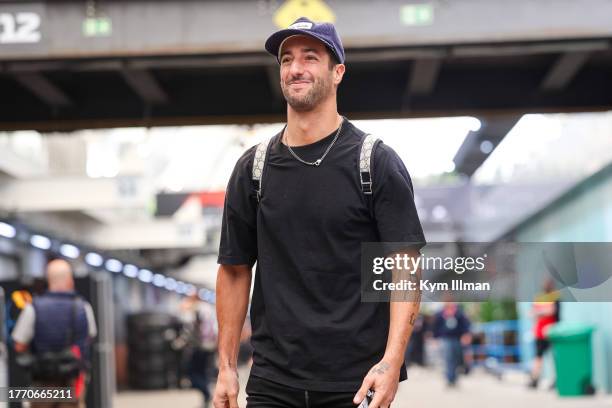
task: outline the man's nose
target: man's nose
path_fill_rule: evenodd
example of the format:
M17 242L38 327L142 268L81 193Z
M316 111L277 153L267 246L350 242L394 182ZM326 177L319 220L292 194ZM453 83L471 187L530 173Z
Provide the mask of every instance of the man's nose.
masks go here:
M292 76L298 76L302 74L304 70L304 66L301 61L297 60L299 59L294 59L291 63L290 68L290 72Z

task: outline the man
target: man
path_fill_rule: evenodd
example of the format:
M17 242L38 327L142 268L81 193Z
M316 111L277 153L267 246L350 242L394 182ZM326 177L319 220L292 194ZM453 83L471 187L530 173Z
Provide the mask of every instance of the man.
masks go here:
M460 365L465 364L463 353L464 353L464 347L469 345L471 340L470 329L470 322L456 302L450 300L445 302L443 309L435 315L433 326L433 337L442 339L442 351L445 364L445 375L448 387L455 387L457 382L457 370Z
M191 353L188 365L188 372L192 387L197 389L201 392L203 399L203 405L205 408L209 407L212 397L209 387L211 372L213 368L216 349L217 337L217 330L214 313L212 305L200 301L196 293L185 299L181 306L184 317L184 325L185 329L181 335L186 342L190 343Z
M425 357L425 342L428 331L428 326L427 315L419 314L415 321L409 343L407 348L405 357L406 365L416 364L424 368L427 364Z
M25 307L18 319L12 334L15 350L19 353L25 352L31 347L32 351L37 358L44 353L60 352L67 347L71 347L77 359L83 362L88 360L91 340L96 336L97 330L93 312L90 304L81 298L75 293L73 276L70 264L63 259L56 259L48 263L46 272L48 284L48 291L44 294L34 298L33 302ZM43 387L71 387L76 400L60 404L61 407L82 406L84 401L85 372L81 371L73 378L36 378L37 373L33 372L35 385ZM33 403L31 407L50 406L44 403ZM40 358L37 364L42 364Z
M251 308L253 363L246 390L248 407L353 407L364 400L368 391L374 392L370 408L388 407L395 396L399 381L406 378L404 355L413 322L418 312L419 301L380 303L361 303L360 260L362 242L412 242L419 250L425 241L415 208L411 181L405 166L393 150L380 142L372 155L372 194L364 194L359 168L360 150L366 135L337 113L336 92L345 72L344 51L334 25L300 18L287 29L276 32L266 41L266 50L276 57L280 65L280 84L287 103L287 127L270 141L260 184L255 188L252 176L257 147L251 148L237 162L226 192L217 282L217 311L219 323L219 374L214 399L214 407L236 407L239 388L236 360L251 287L251 267L258 261Z

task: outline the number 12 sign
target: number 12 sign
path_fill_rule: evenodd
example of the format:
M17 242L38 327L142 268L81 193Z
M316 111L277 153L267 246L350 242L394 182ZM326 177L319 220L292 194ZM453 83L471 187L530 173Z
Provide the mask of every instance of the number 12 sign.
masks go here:
M15 13L0 13L0 44L38 43L41 39L40 24L41 26L41 19L40 15L34 12L19 12Z

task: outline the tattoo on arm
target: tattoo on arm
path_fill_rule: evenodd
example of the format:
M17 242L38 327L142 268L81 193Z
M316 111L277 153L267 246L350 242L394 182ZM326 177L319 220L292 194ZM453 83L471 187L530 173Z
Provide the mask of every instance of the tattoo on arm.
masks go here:
M371 370L375 374L381 374L381 375L387 372L390 366L389 365L389 364L383 361Z
M392 279L394 283L409 282L411 288L404 290L392 290L390 299L391 301L410 302L413 306L417 306L420 304L422 295L420 287L420 284L422 276L422 272L420 268L413 270L408 268L404 269L394 269L392 272Z
M410 317L410 318L409 322L411 326L414 326L416 318L416 314L414 313L412 313Z

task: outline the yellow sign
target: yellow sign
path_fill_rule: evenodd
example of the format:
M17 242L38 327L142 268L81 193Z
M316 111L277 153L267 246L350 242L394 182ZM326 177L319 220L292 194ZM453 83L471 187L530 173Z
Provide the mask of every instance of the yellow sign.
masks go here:
M280 28L285 28L292 24L297 19L300 17L307 17L316 22L335 22L335 15L330 7L322 0L287 0L277 11L274 16L274 23Z

